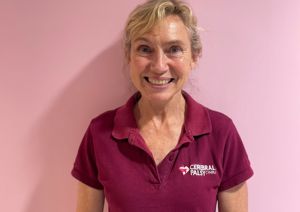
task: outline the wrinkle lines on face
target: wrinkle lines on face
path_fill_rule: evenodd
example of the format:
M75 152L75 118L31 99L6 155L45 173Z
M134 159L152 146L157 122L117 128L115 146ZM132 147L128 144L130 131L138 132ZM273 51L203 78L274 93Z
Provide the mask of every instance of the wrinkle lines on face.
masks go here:
M158 22L149 32L148 32L133 40L130 55L130 61L129 63L132 82L137 89L141 93L142 97L146 97L153 100L158 97L158 99L169 99L171 98L180 92L188 77L194 62L191 50L191 44L189 34L185 26L180 18L176 16L169 16Z

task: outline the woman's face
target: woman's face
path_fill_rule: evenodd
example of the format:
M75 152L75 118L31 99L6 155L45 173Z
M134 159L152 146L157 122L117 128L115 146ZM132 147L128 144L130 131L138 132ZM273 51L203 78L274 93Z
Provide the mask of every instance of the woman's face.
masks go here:
M151 101L170 101L175 95L180 93L183 86L187 80L190 72L194 66L196 61L193 58L191 50L191 44L188 32L181 19L177 16L168 16L156 24L151 31L133 40L131 44L129 63L131 79L134 85L143 97Z

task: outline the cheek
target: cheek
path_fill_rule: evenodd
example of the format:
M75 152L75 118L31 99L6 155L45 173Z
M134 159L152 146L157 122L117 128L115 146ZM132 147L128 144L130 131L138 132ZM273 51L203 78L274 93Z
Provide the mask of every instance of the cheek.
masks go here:
M188 77L190 72L191 72L191 64L189 63L190 62L184 59L180 59L182 60L177 61L176 66L176 70L178 70L178 74L182 76L183 78L187 78Z
M141 86L142 74L145 71L146 67L146 63L145 59L144 59L140 57L132 57L129 64L130 77L132 82L137 89Z
M130 62L129 65L131 70L135 72L142 72L144 70L148 63L146 59L141 57L132 57Z

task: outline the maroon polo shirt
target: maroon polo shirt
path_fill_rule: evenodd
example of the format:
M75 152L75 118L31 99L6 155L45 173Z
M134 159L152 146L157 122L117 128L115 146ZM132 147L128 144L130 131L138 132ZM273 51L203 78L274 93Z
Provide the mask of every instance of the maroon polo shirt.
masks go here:
M221 113L210 110L193 100L187 93L183 92L187 104L186 117L182 133L178 144L163 160L157 167L152 155L140 134L134 117L133 108L139 98L139 94L133 95L124 106L104 113L92 120L81 143L72 172L73 176L87 185L97 189L104 189L110 212L153 212L183 211L194 212L215 212L218 192L228 189L250 178L253 174L247 155L239 135L231 119Z

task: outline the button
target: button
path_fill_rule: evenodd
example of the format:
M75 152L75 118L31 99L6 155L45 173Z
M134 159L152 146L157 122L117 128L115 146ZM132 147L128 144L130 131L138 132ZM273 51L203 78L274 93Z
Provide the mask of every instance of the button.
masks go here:
M150 179L149 178L149 182L152 184L157 185L155 184L160 184L160 182L156 180Z
M174 154L171 154L169 157L169 161L173 161L174 159Z

